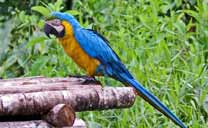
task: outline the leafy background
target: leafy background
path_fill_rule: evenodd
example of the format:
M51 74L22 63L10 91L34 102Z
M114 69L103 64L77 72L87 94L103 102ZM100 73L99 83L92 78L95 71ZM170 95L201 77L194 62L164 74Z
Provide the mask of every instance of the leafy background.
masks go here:
M74 14L82 25L87 28L92 28L98 31L102 34L109 40L112 47L135 77L147 88L152 92L175 113L177 114L182 121L190 127L197 128L208 128L208 37L208 4L207 0L133 0L124 1L116 0L111 1L107 0L75 0L72 7L73 11L68 11ZM72 1L52 0L24 0L20 1L6 0L0 0L0 77L5 78L42 75L47 77L66 76L70 74L84 74L84 72L75 65L67 56L55 38L48 39L43 32L43 28L46 12L41 14L37 12L37 5L50 10L57 10L66 11L70 9ZM79 117L85 120L90 128L110 127L121 128L165 128L176 127L172 122L153 109L150 105L140 98L136 98L138 99L132 108L128 109L78 113ZM104 84L114 86L121 86L121 83L105 78L100 78Z

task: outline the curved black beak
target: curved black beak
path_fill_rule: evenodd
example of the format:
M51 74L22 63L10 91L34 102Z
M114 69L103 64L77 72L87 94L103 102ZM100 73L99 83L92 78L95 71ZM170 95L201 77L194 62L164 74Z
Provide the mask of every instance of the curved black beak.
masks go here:
M53 20L46 21L46 22L44 26L44 31L46 35L50 38L50 34L52 34L59 38L64 37L65 32L65 28L64 27L61 23L61 20L57 19L53 19Z

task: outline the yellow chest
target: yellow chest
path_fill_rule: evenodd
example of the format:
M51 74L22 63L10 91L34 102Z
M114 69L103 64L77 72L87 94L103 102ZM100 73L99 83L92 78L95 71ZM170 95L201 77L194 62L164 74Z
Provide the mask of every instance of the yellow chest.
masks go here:
M98 60L92 58L88 55L85 52L80 46L78 42L76 40L73 35L70 35L66 33L66 36L64 38L60 38L59 40L65 51L76 63L78 65L86 71L89 76L93 76L95 73L96 69L100 63ZM65 30L67 26L65 24Z

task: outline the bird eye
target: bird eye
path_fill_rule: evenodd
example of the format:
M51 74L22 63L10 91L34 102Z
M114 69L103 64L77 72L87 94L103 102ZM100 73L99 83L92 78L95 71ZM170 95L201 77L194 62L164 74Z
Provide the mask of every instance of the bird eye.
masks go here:
M60 20L56 19L52 21L54 22L50 23L55 26L57 26L61 25L61 24Z

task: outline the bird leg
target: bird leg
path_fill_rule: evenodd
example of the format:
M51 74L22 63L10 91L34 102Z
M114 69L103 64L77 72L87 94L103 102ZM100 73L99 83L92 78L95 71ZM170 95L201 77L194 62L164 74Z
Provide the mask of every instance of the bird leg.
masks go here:
M80 83L84 85L93 84L94 85L101 84L100 81L96 80L95 77L93 77L85 75L69 75L69 77L72 77L84 79L84 80Z

